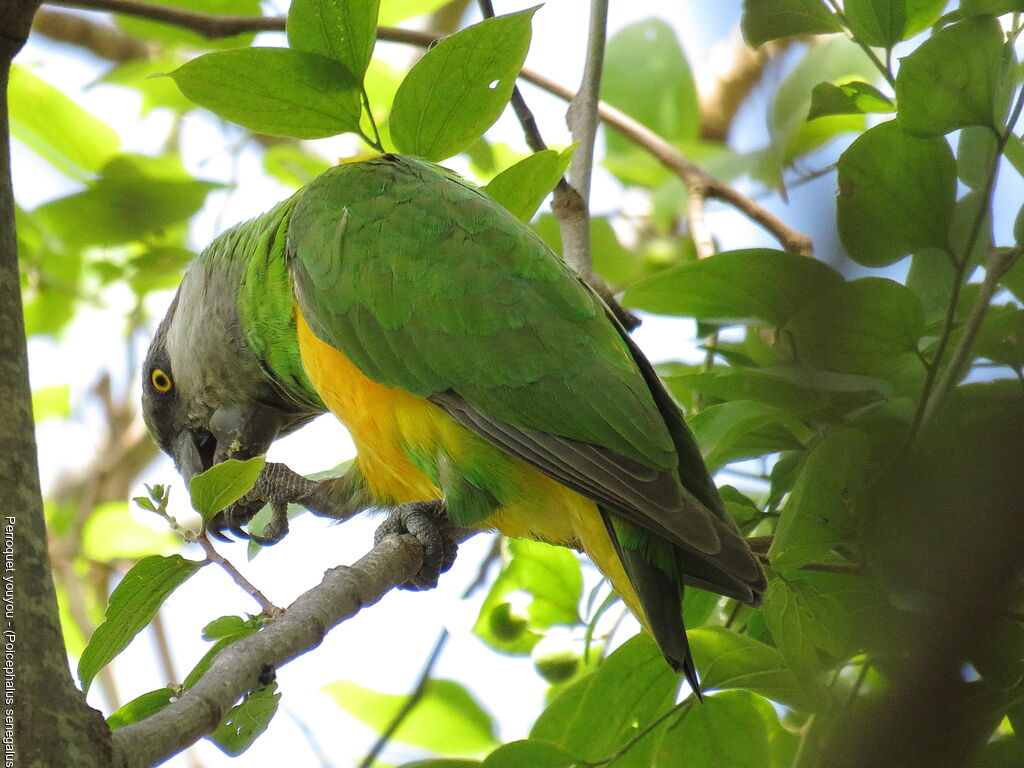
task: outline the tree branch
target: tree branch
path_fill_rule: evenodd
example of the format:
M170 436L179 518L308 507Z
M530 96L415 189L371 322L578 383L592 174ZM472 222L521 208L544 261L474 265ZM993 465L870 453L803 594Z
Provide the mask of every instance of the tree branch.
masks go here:
M412 536L388 537L350 567L340 566L326 572L321 583L297 598L281 617L257 633L228 646L216 657L207 673L176 701L144 721L120 728L113 735L116 765L120 768L147 768L172 756L217 727L224 715L238 698L260 686L260 677L268 665L276 668L319 645L331 629L381 599L387 592L410 579L422 566L423 549ZM472 532L457 532L457 540L465 540Z
M599 102L597 114L605 124L650 153L669 170L704 197L716 199L728 204L767 230L786 250L806 256L813 256L813 246L810 238L787 225L757 203L709 174L687 159L668 142L641 124L607 104ZM222 37L249 31L282 31L285 27L285 17L230 17L186 11L127 0L55 0L53 4L94 10L126 13L179 26L209 37ZM378 37L381 41L428 47L438 40L437 34L391 27L378 27ZM524 68L520 74L523 79L558 97L571 102L576 95L573 91L534 71Z
M591 7L585 63L580 89L570 99L567 119L573 139L578 145L571 160L569 180L573 192L556 201L553 207L561 227L563 259L589 283L594 279L590 248L590 229L589 198L597 124L597 110L604 55L608 7L606 0L591 0Z

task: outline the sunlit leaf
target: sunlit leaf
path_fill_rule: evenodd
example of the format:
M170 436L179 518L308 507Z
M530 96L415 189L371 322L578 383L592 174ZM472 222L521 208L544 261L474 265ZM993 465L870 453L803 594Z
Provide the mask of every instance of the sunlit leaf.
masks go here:
M252 489L266 462L265 456L259 456L243 461L231 459L223 461L191 479L189 490L193 507L208 521L221 510L238 500Z
M822 707L828 700L827 690L817 682L799 680L786 663L780 651L756 640L721 627L706 627L688 631L690 644L705 690L740 688L752 691L778 702L802 711L813 711Z
M560 152L546 150L533 154L504 170L483 188L487 194L502 205L522 221L529 221L562 176L570 161L575 145Z
M659 758L656 764L659 768L669 768L673 766L719 766L733 768L765 768L770 765L768 731L755 696L745 691L733 690L706 696L701 705L692 707L666 730L659 748Z
M87 691L96 674L127 647L136 634L149 624L167 597L181 584L200 569L204 563L187 560L178 555L167 557L153 555L140 560L124 577L111 594L104 622L96 629L79 661L78 674L83 690Z
M872 128L859 137L841 156L838 163L838 179L839 191L837 217L839 233L845 247L858 263L874 267L887 265L905 255L923 248L947 248L949 222L952 217L956 191L956 167L950 147L943 138L921 139L904 133L897 122L891 121Z
M724 252L696 262L669 269L634 283L623 295L623 305L654 313L691 316L703 321L724 324L783 324L809 300L842 283L841 275L821 262L786 252L763 249L750 249Z
M430 160L440 161L465 149L480 137L500 115L508 101L529 46L531 34L530 23L536 8L487 19L440 41L415 64L398 89L390 117L391 138L400 151Z
M538 718L530 733L530 738L548 741L583 761L597 761L612 755L672 706L679 686L679 677L669 668L656 644L648 635L642 633L632 638L611 654L594 673L572 684L559 695ZM639 752L631 759L643 762L643 756L651 753L655 745L646 739L633 747Z
M164 708L172 702L176 694L174 689L168 687L146 693L126 703L113 712L107 719L107 725L112 731L124 726L144 720Z
M187 98L221 116L255 132L304 139L320 138L358 130L361 105L358 84L348 70L337 62L320 55L276 48L245 48L204 55L190 61L169 74Z
M791 569L825 556L836 545L849 539L854 529L854 508L859 499L868 459L868 444L864 435L857 430L839 429L828 433L809 450L803 459L796 482L789 499L782 511L769 555L774 568Z
M838 32L842 29L832 13L819 0L744 0L743 6L742 29L744 37L750 46L756 46L773 39L803 35Z
M13 65L7 90L12 134L62 172L76 179L87 179L119 150L120 138L113 128L86 110L55 88L22 66Z
M241 702L230 709L222 723L206 737L228 755L237 756L246 751L265 730L276 713L281 696L277 691L277 684L274 683L246 695Z
M991 17L974 17L947 27L935 33L902 61L896 80L895 87L899 110L898 121L903 130L911 134L924 137L940 136L953 130L972 125L1000 127L1006 107L1003 94L1004 80L1009 74L1002 30L998 22Z
M441 753L458 754L478 753L494 746L495 740L494 725L490 716L461 684L448 680L431 679L426 684L425 691L411 712L402 722L392 737L397 741ZM322 690L333 699L335 703L359 721L379 731L384 730L407 700L407 695L381 693L348 681L337 681L324 686Z
M330 58L344 66L357 82L362 80L374 48L379 0L293 0L289 9L286 28L290 48Z

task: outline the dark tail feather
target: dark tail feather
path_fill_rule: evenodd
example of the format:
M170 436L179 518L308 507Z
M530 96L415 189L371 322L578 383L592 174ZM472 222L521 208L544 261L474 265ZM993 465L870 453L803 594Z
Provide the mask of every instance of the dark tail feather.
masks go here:
M639 599L651 632L670 667L677 673L683 674L698 699L702 701L702 692L690 649L682 616L683 585L646 559L642 553L622 546L617 535L609 513L601 509L602 519L630 581Z

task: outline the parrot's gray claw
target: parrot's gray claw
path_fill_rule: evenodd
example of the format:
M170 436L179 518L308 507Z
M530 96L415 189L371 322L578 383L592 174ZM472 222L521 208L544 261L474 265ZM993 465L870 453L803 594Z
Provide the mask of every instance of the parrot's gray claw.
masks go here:
M442 500L403 503L391 511L386 519L375 531L375 545L389 536L407 533L415 537L423 547L424 553L423 565L418 573L400 588L417 591L436 588L440 574L451 568L457 553L457 543L450 534L451 524Z
M289 530L287 510L289 503L302 503L317 492L319 484L296 473L282 463L267 463L261 473L253 489L240 499L217 514L206 527L211 535L223 541L234 541L224 534L229 531L241 539L249 539L261 545L273 545L285 537ZM266 504L270 504L273 512L272 518L261 535L249 532L243 528Z

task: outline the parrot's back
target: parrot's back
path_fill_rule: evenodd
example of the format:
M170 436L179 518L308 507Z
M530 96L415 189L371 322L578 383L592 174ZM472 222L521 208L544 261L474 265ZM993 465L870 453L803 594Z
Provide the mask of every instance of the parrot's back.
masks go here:
M756 605L765 584L761 567L730 520L680 412L649 363L595 293L570 272L531 229L472 186L437 165L386 154L373 160L333 167L299 194L287 228L285 257L294 287L299 347L306 373L323 402L348 425L359 448L359 464L371 491L382 504L443 497L454 520L464 526L488 527L586 549L660 644L669 662L697 686L680 613L684 581Z

